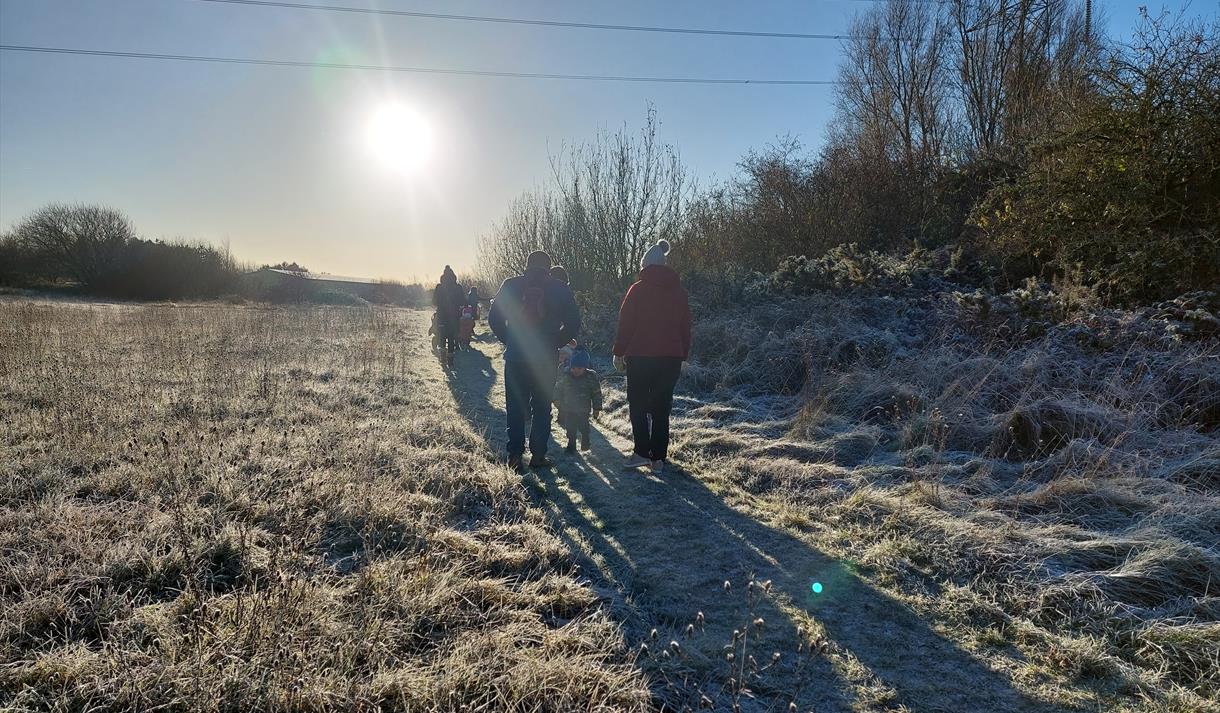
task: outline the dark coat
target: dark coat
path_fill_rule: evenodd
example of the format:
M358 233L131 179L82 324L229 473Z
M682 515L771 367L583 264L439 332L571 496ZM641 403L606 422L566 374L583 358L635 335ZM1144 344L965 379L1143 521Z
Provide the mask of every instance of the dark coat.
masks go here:
M569 286L542 272L509 278L504 282L494 299L488 315L488 324L498 340L505 344L505 360L512 360L521 358L549 363L552 370L557 363L556 350L578 336L581 324L579 309ZM541 317L536 324L526 315L525 300L529 289L541 290Z
M466 304L466 292L460 284L454 279L444 277L435 287L433 293L433 302L439 322L447 326L451 325L456 326L460 318L461 307Z

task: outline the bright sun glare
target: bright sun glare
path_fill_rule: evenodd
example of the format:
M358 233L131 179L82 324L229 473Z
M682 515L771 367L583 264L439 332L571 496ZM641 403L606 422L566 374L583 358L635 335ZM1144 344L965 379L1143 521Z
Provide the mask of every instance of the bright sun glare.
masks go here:
M367 128L366 139L369 151L390 169L406 174L414 173L427 161L432 150L433 137L431 129L426 120L417 112L407 105L395 103L382 106L372 115Z

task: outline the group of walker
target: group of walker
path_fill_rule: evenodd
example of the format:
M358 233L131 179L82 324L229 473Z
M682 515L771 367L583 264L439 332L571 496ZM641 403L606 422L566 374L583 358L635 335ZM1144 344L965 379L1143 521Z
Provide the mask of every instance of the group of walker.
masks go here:
M479 316L479 305L482 300L476 286L471 286L468 291L460 284L450 266L446 265L440 279L433 292L433 304L435 309L429 334L432 338L433 347L440 351L442 362L448 367L452 366L454 353L459 350L470 350L475 325Z
M590 368L590 354L578 344L582 318L563 267L553 265L551 255L538 250L527 257L525 273L505 280L493 300L487 316L492 333L504 346L504 377L508 465L516 470L551 467L547 452L550 439L552 404L558 407L560 424L567 434L567 453L590 449L591 416L595 420L603 407L599 375ZM687 295L676 272L666 264L671 245L662 239L643 255L639 277L628 289L622 301L613 349L613 365L627 377L627 395L634 447L625 457L625 469L648 467L655 473L663 472L668 455L669 423L674 389L691 346L691 317ZM443 361L451 367L454 351L463 347L463 309L472 309L470 326L477 317L479 298L475 287L465 293L448 265L433 295L438 316L433 319ZM524 460L527 443L531 458Z

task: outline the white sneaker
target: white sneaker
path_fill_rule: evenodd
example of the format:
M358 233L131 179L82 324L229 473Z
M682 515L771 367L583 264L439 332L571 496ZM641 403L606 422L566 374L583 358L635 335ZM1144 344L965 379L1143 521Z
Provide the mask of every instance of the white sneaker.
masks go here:
M651 461L649 459L632 452L626 459L623 465L624 469L632 469L650 465Z
M662 474L664 470L665 466L665 460L656 460L651 462L650 466L652 474L658 475Z

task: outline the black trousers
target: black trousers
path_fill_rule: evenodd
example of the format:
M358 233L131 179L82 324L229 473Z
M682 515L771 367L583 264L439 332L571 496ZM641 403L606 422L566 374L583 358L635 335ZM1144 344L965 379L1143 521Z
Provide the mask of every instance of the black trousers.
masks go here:
M674 388L681 372L682 359L675 357L627 357L627 396L636 454L651 460L664 460L667 456L669 441L669 422Z
M456 350L458 346L458 324L446 321L438 321L437 326L438 331L441 337L441 342L443 347L449 354L453 354Z
M565 428L569 446L574 445L579 434L581 444L587 446L590 442L590 434L591 426L589 413L580 414L572 413L571 414L564 412L562 424Z

